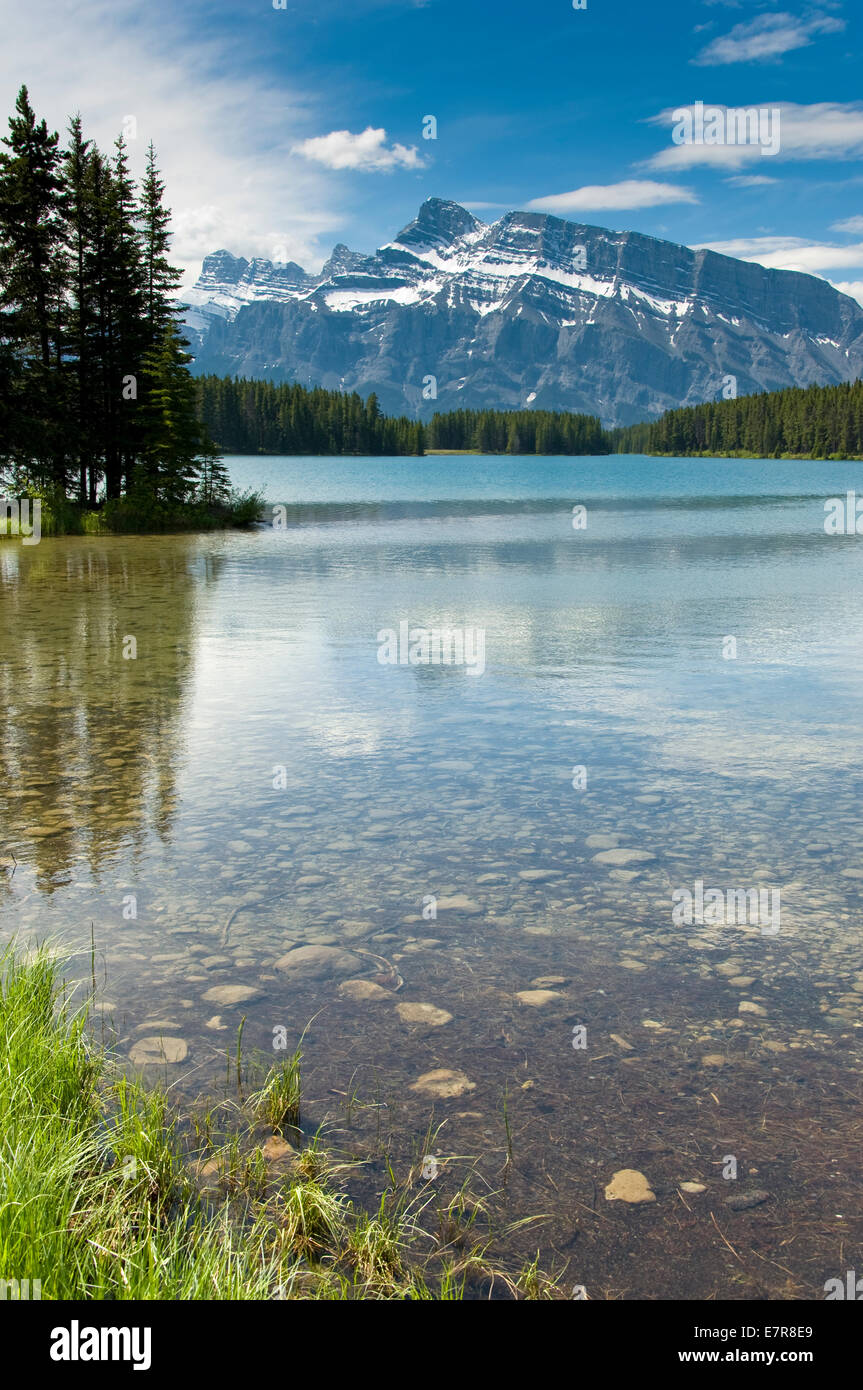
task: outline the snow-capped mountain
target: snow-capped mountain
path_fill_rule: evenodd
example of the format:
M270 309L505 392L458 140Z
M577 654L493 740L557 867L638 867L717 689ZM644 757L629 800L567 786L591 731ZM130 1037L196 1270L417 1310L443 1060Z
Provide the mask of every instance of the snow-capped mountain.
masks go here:
M200 279L186 296L195 370L377 393L385 411L423 416L458 407L568 409L599 414L607 426L650 418L669 408L751 391L854 379L863 372L863 307L819 278L777 270L629 232L615 232L542 214L514 212L487 226L456 203L431 198L392 242L368 256L338 244L319 274L309 274L299 266L233 256L223 249L205 258Z

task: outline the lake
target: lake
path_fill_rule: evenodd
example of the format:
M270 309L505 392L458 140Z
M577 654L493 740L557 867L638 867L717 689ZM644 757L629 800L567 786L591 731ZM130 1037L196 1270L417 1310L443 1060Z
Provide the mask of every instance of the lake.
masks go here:
M863 537L826 535L824 501L861 485L860 463L698 459L428 457L423 459L229 458L233 481L265 492L269 522L248 533L62 539L0 544L0 596L4 625L0 929L62 940L79 951L69 975L90 982L92 936L101 1033L125 1063L189 1096L219 1088L244 1015L243 1047L268 1053L304 1033L304 1122L360 1152L385 1150L402 1166L431 1151L450 1178L478 1171L506 1222L541 1213L545 1222L507 1236L514 1250L537 1251L595 1297L815 1297L862 1236L858 1191L861 1002ZM642 1171L656 1200L634 1205L604 1196L615 1171ZM444 662L416 631L460 633L480 663ZM396 639L395 661L382 660L387 632Z

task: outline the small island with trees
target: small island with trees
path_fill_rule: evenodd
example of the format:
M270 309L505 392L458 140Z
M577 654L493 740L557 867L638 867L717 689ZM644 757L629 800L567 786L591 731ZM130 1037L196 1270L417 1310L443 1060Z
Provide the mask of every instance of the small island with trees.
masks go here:
M85 137L78 115L70 121L66 146L33 111L26 86L21 88L0 155L0 480L7 491L43 500L43 530L138 531L248 523L259 514L257 498L233 494L224 464L199 419L196 385L190 373L175 298L181 275L169 262L169 214L152 144L140 188L131 179L124 139L119 137L109 158Z

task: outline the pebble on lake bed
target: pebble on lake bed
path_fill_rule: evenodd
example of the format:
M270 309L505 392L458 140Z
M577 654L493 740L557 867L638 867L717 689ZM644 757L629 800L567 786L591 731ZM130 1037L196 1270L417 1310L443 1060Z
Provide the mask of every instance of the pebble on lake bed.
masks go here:
M265 1159L269 1162L277 1162L287 1160L296 1154L292 1145L286 1141L279 1135L274 1135L269 1136L261 1147L261 1151Z
M769 1200L771 1194L764 1190L755 1190L748 1192L734 1194L725 1199L725 1206L734 1211L745 1211L758 1206Z
M392 998L392 992L384 988L373 981L362 979L352 979L343 981L337 989L340 995L355 1002L368 1002L381 1001Z
M465 895L458 894L450 896L438 897L436 903L436 911L459 911L468 915L475 915L480 914L485 910L480 905Z
M593 856L593 862L614 867L625 867L630 864L652 862L656 856L646 851L621 848L612 848L600 852Z
M517 992L515 998L523 1005L531 1007L540 1007L562 997L560 993L550 989L537 988Z
M361 966L361 960L351 952L327 945L308 945L296 948L278 959L275 963L277 969L287 973L299 980L319 980L335 975L353 975Z
M188 1052L187 1043L181 1038L153 1036L141 1039L134 1044L130 1051L130 1060L137 1065L172 1063L178 1063L184 1060Z
M260 990L256 987L237 985L224 985L213 987L206 991L202 997L206 1001L227 1006L246 1002L259 996Z
M605 1188L605 1198L609 1201L619 1200L630 1204L651 1203L657 1200L645 1175L638 1170L624 1169L614 1173L610 1182Z
M413 1024L425 1024L436 1027L441 1026L451 1021L453 1016L448 1012L429 1003L419 1003L403 1002L397 1005L396 1011L403 1022Z
M423 1074L411 1085L410 1089L420 1094L438 1098L453 1098L476 1089L476 1085L470 1081L464 1073L446 1068L439 1068Z

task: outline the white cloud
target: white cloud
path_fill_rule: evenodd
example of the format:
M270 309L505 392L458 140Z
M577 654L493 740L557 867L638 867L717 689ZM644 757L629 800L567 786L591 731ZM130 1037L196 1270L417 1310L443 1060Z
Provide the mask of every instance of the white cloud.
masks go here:
M291 151L333 170L350 169L365 172L390 172L397 168L417 169L425 167L415 146L406 146L396 143L388 148L386 144L386 129L376 129L370 126L360 133L354 134L347 130L333 131L324 136L312 137L294 145Z
M854 234L859 233L863 233L863 216L857 215L832 224L831 225L831 230L846 232Z
M677 202L695 203L699 200L691 190L675 185L647 180L627 180L615 184L607 185L585 186L565 193L532 199L525 204L525 209L560 214L584 211L636 209Z
M784 12L760 16L750 21L735 25L728 34L713 39L693 60L696 65L713 66L744 62L775 60L786 53L809 45L813 37L820 34L842 32L846 26L844 20L821 14L816 14L804 19Z
M205 253L224 246L236 254L272 256L277 247L305 266L319 266L332 234L344 221L336 201L337 191L324 173L291 156L290 147L316 117L316 99L288 82L271 83L242 59L244 41L253 59L256 29L250 27L248 41L238 29L229 42L206 37L205 21L196 4L173 8L161 3L142 7L133 0L79 0L52 8L49 26L39 7L6 6L4 13L4 41L0 48L0 114L4 126L22 79L27 82L34 106L64 138L69 115L80 109L86 133L109 151L127 115L135 115L138 134L129 147L134 172L141 173L147 144L152 138L167 185L166 200L174 214L173 260L193 279Z
M824 159L844 160L863 158L863 103L824 102L807 105L792 103L749 103L744 107L718 107L719 110L755 110L766 112L779 111L778 148L775 154L763 156L759 144L673 144L644 162L644 167L656 170L683 170L699 165L734 168L767 158L773 161ZM694 112L694 105L667 109L650 119L651 124L671 127L678 123L682 111Z
M776 179L765 175L739 175L730 177L724 181L730 185L743 188L758 187L774 184L780 181Z

